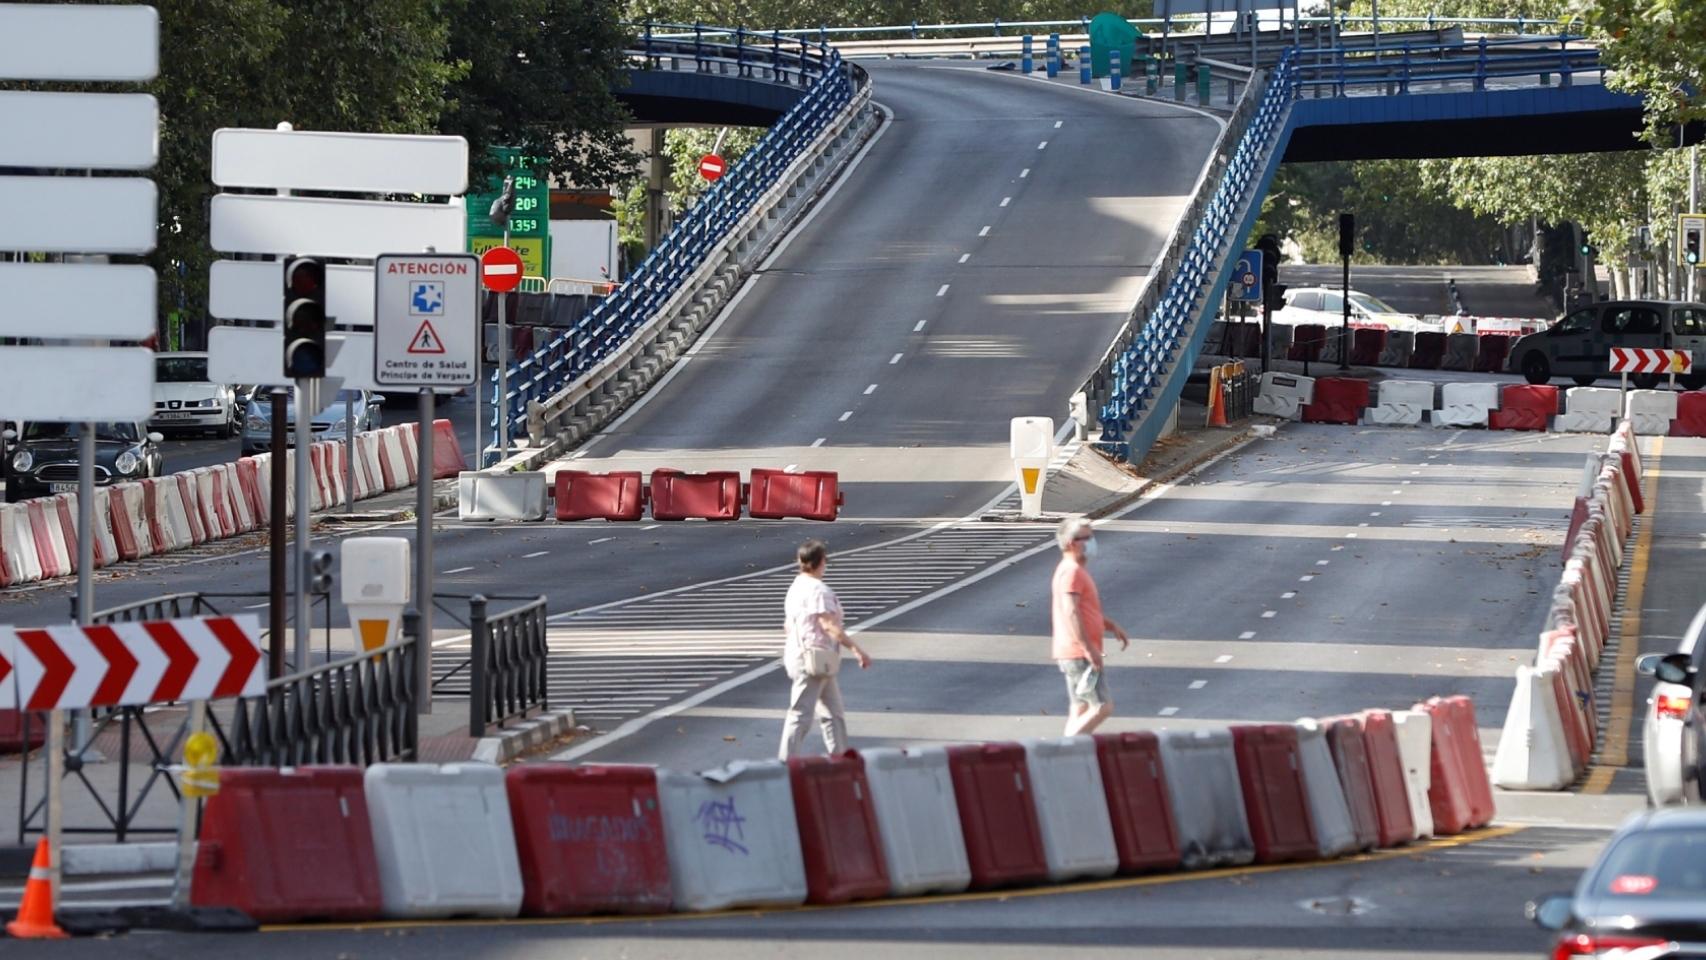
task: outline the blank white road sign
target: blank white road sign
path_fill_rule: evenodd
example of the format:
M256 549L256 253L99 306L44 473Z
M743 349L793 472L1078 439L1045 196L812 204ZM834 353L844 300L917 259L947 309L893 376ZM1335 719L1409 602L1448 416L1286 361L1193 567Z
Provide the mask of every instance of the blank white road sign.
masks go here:
M212 143L212 181L223 187L246 187L279 190L315 190L341 192L458 195L466 191L468 172L468 145L461 136L398 135L226 128L215 131Z
M153 7L136 5L52 4L0 3L0 78L53 81L149 81L158 74L159 18Z
M158 104L153 96L140 94L69 93L0 91L0 166L84 169L131 170L149 169L156 163L158 150Z
M149 254L156 244L156 186L150 179L123 177L4 177L0 177L0 249L58 253L110 253Z
M475 383L479 322L479 260L473 254L382 254L375 262L375 326L374 381L382 387L462 387Z
M9 347L0 350L0 408L10 420L59 422L114 421L147 421L153 415L154 351L140 347L77 346Z
M400 203L333 199L221 194L211 198L211 246L219 252L288 255L295 254L361 259L373 258L385 250L434 248L454 251L465 244L465 212L461 204Z
M282 279L282 261L248 261L218 260L210 266L209 312L215 317L225 320L261 321L277 324L283 322ZM326 267L326 314L333 322L341 326L371 327L373 304L372 266L329 263Z
M281 326L249 327L223 325L212 327L208 332L209 378L211 382L234 385L289 386L292 381L283 374L283 334ZM342 386L354 389L375 389L372 379L372 334L353 332L327 334L328 352L332 357L327 376L339 380Z
M0 265L0 336L142 340L155 333L156 281L153 269L147 266L92 263L47 263L13 262Z

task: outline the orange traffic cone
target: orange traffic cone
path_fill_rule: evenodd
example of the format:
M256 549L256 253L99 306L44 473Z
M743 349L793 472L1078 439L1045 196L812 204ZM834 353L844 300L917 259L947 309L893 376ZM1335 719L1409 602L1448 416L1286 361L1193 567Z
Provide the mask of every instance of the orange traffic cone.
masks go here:
M1227 426L1224 405L1223 392L1223 383L1220 374L1222 369L1217 366L1210 369L1211 373L1209 389L1209 405L1207 421L1207 427Z
M4 927L8 936L20 939L63 939L68 935L56 924L53 913L53 894L50 867L50 848L48 839L44 836L38 843L17 918Z

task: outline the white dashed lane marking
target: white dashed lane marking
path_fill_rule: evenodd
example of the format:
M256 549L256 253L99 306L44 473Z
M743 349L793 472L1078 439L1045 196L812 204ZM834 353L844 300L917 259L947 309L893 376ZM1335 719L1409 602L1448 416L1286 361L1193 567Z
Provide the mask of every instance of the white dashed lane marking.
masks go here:
M1012 198L1009 196L1003 198L999 205L1001 207L1007 207L1011 202Z
M1291 599L1296 597L1296 591L1288 591L1281 594L1281 599Z
M1262 613L1262 618L1267 619L1271 619L1277 616L1277 611L1271 610L1267 610Z
M935 295L938 297L944 297L950 288L950 284L942 284Z
M1021 179L1029 177L1030 172L1030 168L1026 168L1021 171L1020 175L1019 175Z
M1188 688L1192 690L1199 690L1207 686L1207 681L1199 679L1200 680L1195 680L1190 683Z
M549 551L536 551L536 552L525 554L521 559L533 559L548 555Z
M1224 654L1216 657L1214 663L1221 664L1229 662L1233 659L1233 655L1228 654Z
M1040 142L1038 146L1038 150L1046 149L1049 142L1045 140Z
M958 262L962 264L966 263L970 257L970 253L963 253L960 257Z
M1176 715L1179 711L1179 707L1169 706L1161 709L1158 713L1159 716L1166 717Z
M1239 636L1239 640L1248 640L1253 639L1256 635L1256 631L1244 631Z
M986 224L979 232L978 237L987 237L992 227Z
M1059 129L1063 126L1063 121L1059 121L1057 120L1054 125L1054 129Z
M864 395L868 396L872 394L877 390L878 386L877 384L870 384L864 391Z
M825 442L826 438L821 437L814 440L810 445L810 447L815 448L821 447ZM650 527L645 529L651 529Z
M467 572L475 569L471 566L466 566L450 569L443 571L443 575L452 575Z
M838 418L840 422L844 422L850 419L853 414L853 411L846 411Z
M613 537L604 537L588 541L588 545L594 545L610 541L616 539Z
M899 353L895 353L889 362L890 365L898 364L905 354ZM919 325L922 326L922 321Z

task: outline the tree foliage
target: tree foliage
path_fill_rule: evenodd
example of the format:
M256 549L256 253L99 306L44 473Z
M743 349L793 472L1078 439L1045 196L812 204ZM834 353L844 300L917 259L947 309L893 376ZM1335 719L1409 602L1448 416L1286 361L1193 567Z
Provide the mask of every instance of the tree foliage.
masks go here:
M1706 4L1696 0L1588 0L1585 10L1596 34L1604 43L1604 56L1612 71L1606 82L1613 88L1637 93L1645 97L1650 139L1668 145L1675 142L1670 129L1681 123L1706 121Z

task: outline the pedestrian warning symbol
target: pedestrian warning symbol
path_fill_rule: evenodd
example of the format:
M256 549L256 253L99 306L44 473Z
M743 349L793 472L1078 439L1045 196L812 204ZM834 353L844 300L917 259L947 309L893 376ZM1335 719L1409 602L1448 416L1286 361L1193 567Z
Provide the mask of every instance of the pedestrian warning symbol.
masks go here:
M444 354L446 350L441 340L429 321L423 320L417 332L412 339L407 350L408 354Z

